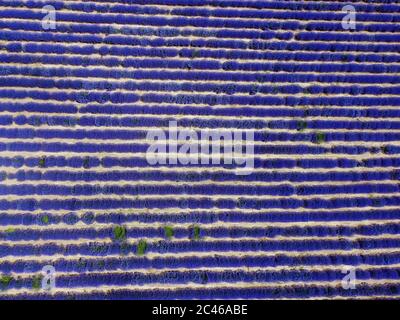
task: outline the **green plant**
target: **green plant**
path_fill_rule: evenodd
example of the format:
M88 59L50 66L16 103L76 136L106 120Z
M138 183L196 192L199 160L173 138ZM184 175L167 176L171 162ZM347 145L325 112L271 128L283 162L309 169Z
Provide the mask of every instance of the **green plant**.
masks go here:
M169 239L171 239L174 235L174 231L172 227L170 226L165 226L164 228L165 236Z
M46 159L44 156L40 158L39 161L39 167L44 168L46 165Z
M137 255L144 255L146 251L147 248L147 244L145 240L140 240L137 246Z
M41 217L41 220L43 224L48 224L49 222L49 217L46 215L45 215Z
M320 144L326 141L326 137L324 133L320 132L316 133L316 143Z
M126 239L126 227L122 226L115 226L113 230L115 240L122 241Z
M194 226L193 227L193 239L195 240L199 240L200 238L200 227L196 225Z
M39 290L41 287L42 278L44 278L40 275L38 276L33 277L32 282L32 288L35 290Z
M0 287L2 290L7 289L7 288L13 279L13 277L6 275L4 275L0 277Z
M297 130L300 131L301 131L307 128L307 122L305 121L298 121L297 124Z

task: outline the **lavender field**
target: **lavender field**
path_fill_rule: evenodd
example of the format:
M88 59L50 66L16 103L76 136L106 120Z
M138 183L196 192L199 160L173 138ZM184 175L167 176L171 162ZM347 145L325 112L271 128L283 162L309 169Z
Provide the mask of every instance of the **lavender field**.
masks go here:
M94 1L62 0L0 0L0 299L400 299L400 2L393 0L362 1L228 0L116 0ZM224 137L203 148L204 140L200 132ZM165 147L156 157L148 152Z

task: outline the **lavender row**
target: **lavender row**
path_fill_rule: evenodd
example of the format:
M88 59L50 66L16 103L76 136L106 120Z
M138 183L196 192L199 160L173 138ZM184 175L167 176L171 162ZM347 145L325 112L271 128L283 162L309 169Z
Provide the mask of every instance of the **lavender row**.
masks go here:
M241 39L245 38L252 39L258 39L269 40L274 39L285 40L289 40L293 38L293 32L258 31L254 30L229 30L221 29L217 30L197 29L187 29L181 30L177 28L166 28L126 27L117 28L110 25L105 25L85 24L76 23L67 26L61 23L57 28L57 32L66 33L75 33L104 34L121 34L133 36L175 37L209 37L227 39L225 38ZM41 24L37 22L25 22L27 21L15 22L4 21L0 22L0 26L5 29L31 31L42 31ZM377 25L374 24L368 28L381 30L383 28L394 32L396 31L400 31L400 29L395 26L386 28L379 24Z
M315 42L305 42L307 43L292 41L267 41L253 40L249 42L238 40L205 39L177 38L158 38L134 36L129 37L113 34L104 36L96 35L65 34L61 33L45 33L21 31L16 31L0 30L0 40L12 41L49 42L98 44L140 46L161 47L181 47L233 49L268 50L309 51L349 51L372 52L398 52L400 47L398 44L381 44L345 43L332 43L327 41ZM106 46L103 51L108 49ZM0 12L1 17L3 12Z
M93 210L98 209L102 210L123 209L151 209L155 208L162 209L170 208L193 209L238 209L236 208L258 210L267 209L331 209L352 208L396 206L400 206L400 197L396 196L374 197L366 197L336 198L328 199L324 198L300 199L293 198L277 199L254 199L245 197L234 199L221 197L216 199L204 196L205 197L191 198L185 197L180 199L176 198L169 199L163 198L140 199L136 200L128 199L103 198L83 200L79 198L57 199L43 199L39 200L32 198L25 198L14 200L0 200L0 210L4 211L11 210L31 211L40 210Z
M242 252L273 252L277 251L298 252L307 252L323 250L352 250L359 249L363 250L382 249L397 249L400 244L400 240L395 238L387 238L383 239L366 239L348 240L344 239L332 240L260 240L248 240L234 241L230 240L200 241L159 241L155 243L147 243L145 252L162 254L169 253L202 252L223 252L227 251ZM64 256L77 255L105 256L116 254L138 252L138 244L112 243L93 242L88 244L59 244L55 243L39 244L34 245L30 244L15 244L11 245L3 244L0 245L0 257L14 256L12 257L52 255L61 254Z
M320 108L317 107L304 109L298 108L258 108L234 107L218 108L206 106L199 107L191 105L180 106L172 105L158 106L160 105L145 105L147 106L120 104L121 105L109 104L100 105L96 104L88 104L79 108L79 112L73 105L63 105L63 109L67 113L94 114L131 114L138 115L136 114L191 115L224 116L271 117L326 117L375 118L398 118L400 115L400 110L396 109L386 109L382 107L377 108L371 107L366 109L342 107L338 108L331 108L327 106ZM16 110L32 112L53 113L56 105L52 104L37 103L7 104L9 107L0 103L0 111L5 111Z
M63 167L82 168L87 169L99 167L107 168L118 167L124 167L128 168L137 167L148 167L148 162L143 158L136 157L128 158L104 157L100 158L94 157L65 157L61 156L23 157L18 156L12 157L6 157L2 156L0 159L0 167L11 167L18 168L25 166L32 168L38 167L42 168ZM337 168L357 168L361 167L365 168L386 167L400 167L400 158L379 158L356 160L343 158L335 159L300 159L296 160L290 159L262 159L258 158L254 160L254 168L278 169L289 168L301 168L305 169L322 168L330 169ZM172 167L185 167L185 165L177 163L169 165ZM210 163L201 165L207 167L215 167L219 165Z
M280 9L300 11L300 10L323 11L341 11L343 6L337 3L329 1L325 2L316 2L274 1L252 1L232 0L228 1L224 0L150 0L123 0L121 1L109 0L107 4L97 1L93 1L84 4L76 3L64 3L63 1L53 0L45 3L53 5L57 9L63 9L91 12L95 10L99 12L126 12L124 11L117 11L135 5L158 5L181 6L191 7L194 6L205 6L219 8L244 8L267 9ZM393 4L391 0L377 1L373 3L364 4L354 0L351 0L347 2L356 2L357 8L359 12L388 13L400 12L400 6ZM44 2L39 1L23 3L14 0L12 1L1 1L2 6L24 7L33 8L42 7ZM122 6L121 3L125 5L131 5L128 7ZM115 2L118 4L109 4Z
M181 6L185 6L189 7L194 6L207 6L219 8L244 8L267 9L277 9L294 10L298 11L302 10L323 11L341 11L343 6L339 3L330 1L318 2L301 2L284 0L286 1L264 1L260 0L254 1L232 0L226 1L228 0L122 0L118 1L114 0L108 0L107 3L117 3L116 5L104 4L98 1L92 1L94 2L83 7L86 10L90 11L96 8L101 12L109 8L119 7L117 6L122 3L125 5L160 5ZM361 3L357 0L351 0L347 2L356 2L357 8L361 12L390 12L388 13L400 12L400 6L395 4L390 0L380 0L367 4ZM65 7L71 10L82 7L81 4L66 5L61 1L50 1L54 6L60 9ZM18 1L13 1L17 7L22 4ZM36 4L25 4L28 7Z
M376 118L396 118L400 117L400 110L396 109L386 109L382 107L370 107L366 109L342 107L338 108L325 107L321 108L263 108L232 107L220 108L205 106L200 107L192 105L179 106L175 105L164 105L166 106L152 105L124 104L86 104L78 108L77 104L65 103L60 106L59 104L38 102L0 102L0 112L34 112L46 114L51 114L64 113L69 114L122 115L140 115L144 114L157 115L177 115L228 116L265 117L296 117L300 118L309 117L325 117ZM18 118L23 122L25 118Z
M121 224L134 222L147 223L195 223L210 224L218 222L301 222L346 221L385 220L398 220L400 217L400 213L398 209L384 210L369 209L368 211L357 211L345 210L333 212L327 211L283 212L269 211L265 213L244 213L233 210L220 213L198 212L191 212L187 213L183 212L165 214L155 213L125 214L117 212L100 213L86 212L80 215L72 212L62 215L58 214L46 213L39 214L25 213L14 214L0 213L0 219L1 225L23 225L27 226L34 225L39 225L44 226L65 223L69 225L75 225L81 222L86 225L90 225L95 223L106 224Z
M146 153L148 150L148 144L106 144L84 143L77 143L73 144L56 142L52 143L11 142L13 143L0 143L0 151L23 152L48 152L52 153L61 152L78 152L93 153L106 152L129 153ZM257 153L295 154L299 153L322 154L331 152L332 153L343 153L362 154L372 151L366 147L351 147L347 148L343 147L334 147L330 148L317 146L309 146L305 145L301 146L280 146L276 145L274 146L256 146ZM376 153L381 152L378 148Z
M126 24L134 24L138 21L144 21L135 18L140 15L152 15L158 17L147 17L149 24L157 24L161 21L169 23L169 25L177 24L182 27L182 20L188 23L187 17L202 17L197 20L212 17L212 22L222 24L228 23L230 18L255 19L261 19L304 20L313 20L342 21L344 14L341 12L325 12L303 11L273 11L263 7L263 10L255 9L240 10L227 8L210 10L205 8L175 8L167 9L160 7L153 7L130 5L127 12L127 7L115 7L112 8L118 8L112 12L95 12L96 8L93 4L90 11L90 6L86 5L87 9L84 9L85 4L81 4L80 8L85 10L84 15L81 13L71 13L59 12L62 20L71 21L82 21L93 23L112 23L115 16L109 13L129 13L129 15L119 15L119 22ZM390 13L369 13L359 12L356 17L360 21L373 21L391 23L399 22L400 18ZM10 17L11 13L16 13L26 19L37 19L38 15L33 11L28 11L23 9L18 11L7 9L3 17ZM171 23L165 18L169 15L180 16L178 17L171 17ZM235 27L244 27L238 20ZM208 27L210 23L206 20L202 20Z
M259 94L297 94L301 93L310 94L323 94L327 95L332 94L369 95L400 95L400 86L360 86L356 85L348 86L333 85L329 86L311 85L304 87L297 85L272 85L229 83L224 84L183 82L179 83L160 83L148 81L144 82L126 81L122 82L77 80L71 80L65 79L61 80L55 79L33 78L9 77L0 78L0 87L43 88L71 89L80 90L105 90L109 91L121 89L132 91L155 91L168 92L181 91L204 92L212 92L218 94L225 94L230 95L238 93L247 93L251 95ZM75 63L75 58L71 59L63 56L43 56L32 56L39 58L23 63L41 63L48 58L60 60L58 64L70 62ZM10 63L25 60L26 56L10 55L0 55L0 61ZM106 61L107 57L99 60ZM79 61L77 65L82 65ZM92 64L98 65L97 62Z
M392 121L388 120L373 121L363 122L351 120L316 120L307 118L290 120L231 120L210 118L212 119L179 119L179 128L206 128L215 129L220 128L251 129L284 129L302 131L306 129L313 129L366 130L395 130L400 129L400 122L396 120ZM77 126L86 127L115 127L119 129L123 127L135 128L140 127L168 127L170 121L174 121L176 118L172 116L164 118L154 117L136 117L88 116L73 117L71 116L58 116L44 115L40 116L10 115L0 115L0 126L19 125L28 125L36 127L45 126L54 126L73 127Z
M219 299L223 300L236 299L264 299L295 298L300 299L318 297L329 297L333 298L342 297L352 298L357 297L385 296L396 297L400 294L400 285L393 283L388 284L360 285L354 290L345 290L340 285L335 287L315 286L317 285L307 286L302 285L298 286L272 287L262 287L244 288L240 287L222 288L204 288L198 289L190 288L156 289L152 290L140 289L112 289L100 291L77 293L66 292L52 293L22 293L18 295L2 295L2 299L9 300L15 299L20 300L80 300L123 300L127 299L144 300L180 300L203 299L208 300Z
M157 94L142 94L139 100L146 103L162 103L185 104L225 105L258 105L279 106L283 105L292 106L362 106L374 106L378 105L383 106L395 106L400 105L400 97L315 97L309 97L305 96L301 97L290 96L282 97L278 97L274 96L270 97L252 96L227 96L205 95L195 94L197 95L175 94L177 95ZM6 94L4 95L13 97L14 96L11 92L10 95ZM122 101L125 99L121 97L121 101L122 103L130 101ZM0 90L0 96L3 96L2 90ZM21 92L18 92L17 96L20 96ZM23 96L29 96L26 92Z
M214 181L238 181L238 177L233 171L220 171L212 172L208 171L200 172L181 172L155 170L147 172L140 170L127 170L100 172L86 170L77 172L72 172L68 170L48 170L44 171L28 170L20 170L14 173L2 171L0 175L2 181L7 179L11 180L15 179L19 181L82 181L91 182L118 181L122 180L127 181L161 181L166 180L171 181L194 182L211 180ZM258 181L279 182L305 182L318 181L322 182L331 181L350 181L354 182L388 180L399 180L400 175L400 171L396 169L397 170L381 171L352 172L342 171L316 172L305 172L292 170L289 172L254 172L250 175L240 176L240 180L244 182Z
M52 185L4 185L0 186L0 195L56 195L79 195L83 196L88 195L165 195L173 194L202 195L220 194L229 195L233 194L240 195L284 195L289 196L295 194L297 190L293 187L289 185L267 186L247 186L245 189L240 186L223 186L210 184L208 185L192 186L188 185L176 186L171 185L163 186L150 186L144 185L140 186L124 185L111 185L107 186L81 185L68 186ZM398 192L397 185L362 185L358 188L367 190L370 188L374 190L379 187L379 192L386 193ZM306 193L308 189L299 189L298 191L302 193ZM353 186L355 192L358 186Z
M240 185L217 185L213 184L193 185L164 185L158 186L140 185L113 185L101 186L89 184L74 185L70 186L49 184L33 185L29 184L7 185L0 185L0 195L13 195L24 196L43 195L78 196L107 195L160 195L198 195L202 196L213 195L218 195L267 196L306 196L310 195L355 194L381 193L383 194L398 193L400 189L398 184L387 183L383 184L371 184L361 183L363 184L341 185L307 185L293 186L289 184L285 184L270 186L256 186L248 185L244 187Z
M239 239L242 238L260 238L291 237L295 238L302 237L312 237L316 238L329 237L373 236L386 235L396 235L400 234L400 225L397 223L390 223L383 225L372 224L363 226L348 227L344 226L312 226L302 227L298 226L292 227L266 227L262 228L258 227L245 228L241 227L217 227L209 229L201 228L198 236L201 240L202 237ZM114 227L102 228L86 228L66 229L17 229L2 231L0 233L0 239L11 241L67 240L73 240L86 239L95 241L99 241L110 238L115 240ZM135 228L125 227L124 239L151 238L167 238L165 228ZM193 239L193 226L192 228L173 227L173 239Z
M9 139L33 139L37 138L46 139L61 139L71 139L82 140L86 139L111 140L117 139L122 140L131 140L133 145L137 140L146 139L149 130L134 130L136 131L110 129L105 131L76 129L75 130L59 129L8 129L0 127L0 138ZM394 132L369 132L357 131L355 132L330 132L324 133L323 142L331 142L344 141L353 142L357 141L378 142L400 141L400 133ZM254 142L315 142L319 142L321 133L303 133L299 132L295 133L283 132L276 133L262 132L254 132ZM256 146L255 151L257 154L262 152L263 146ZM166 134L166 138L169 139L169 134ZM221 150L225 147L222 146L218 148Z
M287 60L310 61L328 61L351 62L373 62L392 63L400 61L400 56L396 55L385 55L368 53L364 54L338 53L331 50L328 55L326 52L297 52L292 49L291 52L265 52L249 50L211 50L195 48L191 49L187 48L178 49L170 48L152 48L140 47L118 46L109 46L77 45L63 45L62 43L52 44L45 44L30 42L21 44L20 42L9 42L4 45L4 49L10 52L41 53L72 54L87 55L94 54L122 56L147 57L184 57L194 59L194 58L233 59L262 60ZM272 50L280 50L278 46L274 45ZM308 45L304 43L305 50Z
M346 36L342 34L343 30L340 23L324 22L309 22L303 25L291 22L283 21L281 22L272 22L267 31L254 29L246 30L234 29L222 29L208 30L204 28L189 29L167 28L156 28L124 26L115 27L110 25L102 25L75 23L68 25L61 24L57 26L57 32L65 33L114 34L121 34L134 36L173 37L198 37L205 38L209 37L227 39L256 39L269 40L273 39L286 40L292 40L295 34L291 31L326 31L339 32L334 34L341 41L345 41L352 37L356 41L370 41L373 35L364 34L348 35ZM393 42L398 36L392 33L400 31L400 27L395 24L365 24L359 23L357 26L357 32L364 32L372 34L374 32L390 32L391 34L377 35L372 40L387 42ZM41 31L42 27L39 22L23 21L5 21L0 22L0 27L5 29L31 31ZM307 40L300 37L294 38L302 41ZM327 41L327 37L318 40ZM278 32L271 30L280 30ZM281 32L284 30L291 30L287 31Z
M132 285L160 284L185 284L194 283L199 284L248 282L267 283L284 281L291 282L289 281L301 282L305 284L308 282L322 282L341 281L343 277L343 273L339 270L293 271L266 271L262 270L256 271L218 271L207 270L203 271L167 271L155 274L149 274L136 272L124 273L100 273L69 275L57 275L57 288L74 288L108 286L115 286L113 287ZM400 280L400 269L395 268L380 270L359 270L357 273L357 280ZM5 290L13 289L32 288L34 281L32 278L18 279L13 278L8 284Z
M176 95L148 93L140 95L133 93L88 91L78 91L73 92L65 91L56 91L30 90L0 89L0 98L17 99L22 99L29 98L43 100L72 101L80 103L88 103L92 102L103 103L109 102L116 103L134 103L140 101L146 103L198 104L213 105L230 105L234 104L241 105L246 105L293 106L351 106L400 106L400 97L309 97L305 96L301 97L289 96L284 97L276 96L251 96L239 95L233 96L209 94L198 94L194 95L186 94L174 94Z
M57 142L52 143L16 142L12 142L8 143L0 142L0 151L21 152L44 152L49 153L64 152L87 153L112 152L115 153L146 153L148 150L148 144L127 144L119 143L111 144L77 143L73 144ZM340 154L359 155L368 153L377 154L381 153L390 154L400 154L400 146L386 145L381 147L351 146L342 145L327 147L321 146L316 144L315 146L309 145L277 145L257 145L253 148L256 155L267 154L315 154L320 155L329 153L334 154Z
M269 25L262 20L272 19L293 20L313 20L342 21L344 14L340 12L289 11L273 11L263 7L263 10L253 9L242 10L230 9L217 9L211 10L207 9L187 8L173 8L170 10L159 7L148 7L129 5L129 15L123 14L118 15L118 20L119 24L160 25L183 26L199 26L196 22L203 22L202 26L214 27L227 26L235 28L261 28ZM95 12L96 8L92 6L92 11L88 5L84 13L72 13L60 11L58 15L61 21L74 21L92 23L115 23L115 15L108 12ZM384 13L380 12L379 14L358 12L357 17L358 21L395 23L400 21L400 17L389 13ZM39 12L22 9L17 10L11 9L2 10L0 17L5 18L40 19L44 16ZM231 18L253 19L255 20L236 20ZM117 13L127 13L120 9ZM84 9L85 4L81 4L81 9ZM179 17L168 17L170 14ZM150 15L148 18L140 15ZM207 20L208 17L215 18L211 20ZM155 17L150 17L152 15L160 15Z
M244 2L232 1L226 2L196 1L192 2L184 1L153 1L149 2L137 1L135 4L132 0L128 6L120 5L114 5L99 3L65 3L61 1L55 1L45 2L41 1L22 3L18 1L1 1L0 4L7 7L28 8L32 8L41 9L44 5L49 4L53 6L58 10L65 10L80 11L86 13L116 13L158 15L162 15L203 16L212 17L269 18L272 11L268 11L265 9L284 9L287 11L311 11L310 14L313 18L319 17L318 11L336 11L336 13L324 13L321 19L326 19L327 15L331 17L341 12L342 8L339 4L333 3L322 4L310 3L301 3L257 2ZM367 12L385 14L385 13L400 12L399 6L393 5L385 5L381 6L357 4L357 9L361 12ZM175 8L169 10L153 6L142 6L149 4L157 4L178 6L186 6L186 8ZM214 7L213 10L200 8L201 6L210 6ZM370 17L372 14L365 14L364 17ZM200 6L199 8L190 8L190 6ZM290 19L295 19L298 15L295 16ZM241 10L231 8L241 8Z
M20 66L14 66L5 64L0 71L2 75L21 75L39 77L75 77L88 78L86 77L119 79L121 78L141 80L151 79L156 80L176 80L180 81L184 80L199 81L231 81L256 82L260 83L267 82L287 82L292 83L313 82L330 83L334 82L366 84L389 83L396 84L400 83L400 78L396 75L375 74L359 75L345 74L347 75L327 74L295 73L296 74L284 73L273 73L269 74L253 73L246 73L200 71L176 71L136 70L132 71L122 70L109 70L101 68L89 68L78 67L73 69L61 67L56 67L40 68ZM279 98L270 98L271 102L280 101ZM186 103L190 105L190 96L189 96ZM302 99L293 97L294 102ZM245 97L249 100L253 97ZM303 99L309 100L308 96ZM211 97L216 100L218 97ZM134 95L130 95L133 100ZM353 97L348 100L353 100ZM84 101L83 97L80 98ZM322 100L327 98L321 98Z
M129 58L122 59L102 57L103 58L94 58L66 56L8 55L0 54L0 60L4 63L18 63L29 64L40 63L48 65L57 64L80 66L85 66L92 65L96 66L119 67L141 69L150 69L154 68L171 69L200 70L252 71L297 72L314 72L318 73L347 72L371 73L375 74L384 73L398 73L400 69L399 65L375 64L365 64L348 62L344 64L303 64L289 63L245 62L247 63L233 61L221 62L213 60L174 59L158 58L145 59Z
M294 37L295 40L302 41L349 41L356 42L360 41L373 42L398 42L399 37L400 35L392 34L344 34L329 32L298 32Z
M198 268L250 267L309 266L340 266L347 265L351 266L366 265L380 266L385 265L395 265L400 263L400 254L392 252L383 254L379 253L369 253L366 251L362 255L343 252L339 255L333 254L316 255L310 252L309 254L300 256L290 256L280 253L268 256L228 256L225 254L217 254L210 256L199 256L195 255L180 257L178 260L175 256L169 257L153 257L151 258L134 256L100 257L93 258L87 257L83 257L67 260L63 258L39 261L35 260L20 260L16 257L15 261L0 261L0 271L4 273L31 273L40 272L45 265L53 265L58 272L76 272L80 273L87 272L120 270L157 269Z

